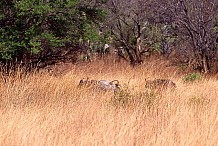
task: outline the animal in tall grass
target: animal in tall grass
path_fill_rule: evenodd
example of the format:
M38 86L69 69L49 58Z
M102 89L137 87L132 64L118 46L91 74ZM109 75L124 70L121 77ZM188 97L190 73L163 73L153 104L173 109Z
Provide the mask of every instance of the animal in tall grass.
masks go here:
M145 86L147 89L162 90L170 89L174 89L176 88L176 84L172 81L168 79L162 79L146 80L145 78Z
M78 86L81 87L86 87L100 90L101 91L112 91L116 92L120 90L120 85L118 80L109 81L107 80L89 80L89 78L85 79L83 77L82 81L81 79Z
M78 87L88 87L93 86L97 84L97 80L89 80L89 78L86 79L84 78L80 80Z

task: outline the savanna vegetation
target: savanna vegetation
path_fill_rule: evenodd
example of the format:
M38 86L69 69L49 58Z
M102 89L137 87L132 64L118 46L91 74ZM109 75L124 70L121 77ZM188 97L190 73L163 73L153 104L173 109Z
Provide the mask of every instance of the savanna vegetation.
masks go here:
M182 145L213 146L217 145L218 133L218 75L218 2L214 0L203 1L195 0L101 0L1 0L0 5L0 109L0 145L132 145ZM96 90L91 86L78 87L80 80L87 77L91 80L118 80L120 89L116 92ZM160 82L168 81L174 88L154 89ZM159 79L152 85L154 79ZM147 83L151 83L151 89Z
M106 61L97 61L90 64L79 64L71 67L70 71L62 75L43 72L22 76L21 72L17 72L16 76L9 76L6 83L2 81L0 83L1 96L0 109L0 116L1 120L0 125L0 145L120 145L192 145L213 146L217 144L218 112L217 114L218 104L218 89L217 78L213 77L207 78L203 77L199 78L194 75L185 75L175 68L170 67L166 67L167 63L159 60L153 62L148 65L144 65L133 68L127 63L114 63L104 60ZM77 88L80 79L87 75L93 79L118 79L123 88L121 93L115 95L110 92L97 92L89 88ZM145 89L145 85L144 78L152 79L157 78L169 78L177 84L177 88L173 90L167 90L161 93L157 92L153 92ZM155 65L160 62L160 65Z

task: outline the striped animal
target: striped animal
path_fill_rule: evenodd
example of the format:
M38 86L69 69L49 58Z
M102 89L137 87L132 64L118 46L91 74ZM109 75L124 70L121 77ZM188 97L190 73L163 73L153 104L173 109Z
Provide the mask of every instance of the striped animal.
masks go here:
M110 81L106 80L89 80L89 78L85 79L83 77L82 81L81 79L78 86L81 87L93 87L94 89L98 89L104 91L119 91L120 89L119 81L117 80Z
M168 79L162 79L148 80L145 79L146 84L145 85L146 88L153 89L162 89L160 90L171 88L176 88L176 84L172 81Z

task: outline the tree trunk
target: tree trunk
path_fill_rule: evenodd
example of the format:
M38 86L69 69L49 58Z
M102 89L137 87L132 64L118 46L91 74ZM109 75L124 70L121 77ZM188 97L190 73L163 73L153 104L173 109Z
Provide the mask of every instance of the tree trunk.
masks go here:
M208 58L204 52L202 55L202 61L201 59L203 71L204 73L208 73L210 68L209 67L209 62Z
M134 66L135 64L135 59L132 53L130 52L131 48L127 48L126 46L125 50L126 49L127 54L130 61L130 64Z
M140 37L138 37L136 43L136 49L135 47L136 51L135 50L136 54L136 57L137 61L139 64L143 62L140 52L141 52L141 41Z

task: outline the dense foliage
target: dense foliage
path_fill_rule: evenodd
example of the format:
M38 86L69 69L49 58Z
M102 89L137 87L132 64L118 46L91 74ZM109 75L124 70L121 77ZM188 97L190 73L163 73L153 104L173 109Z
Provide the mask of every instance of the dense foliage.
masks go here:
M141 0L61 0L57 1L53 0L1 0L0 5L0 62L6 64L9 62L13 64L21 62L31 64L47 63L52 60L66 60L70 55L74 62L82 54L89 54L85 58L89 58L93 52L101 53L105 51L104 46L107 43L112 46L119 57L129 62L133 66L143 63L147 55L157 52L162 55L169 57L171 52L175 52L180 59L190 67L204 72L217 71L218 57L218 1L212 0L201 2L198 0L167 0L163 1L157 0L149 0L145 1Z
M66 47L75 49L78 43L83 42L87 40L94 41L98 41L99 37L97 31L97 23L103 20L104 16L104 12L102 10L95 7L90 7L87 5L76 0L62 0L58 1L52 0L2 0L0 4L0 60L3 62L13 61L20 62L29 62L34 58L36 62L42 61L44 59L49 56L54 55L55 49L60 48Z

